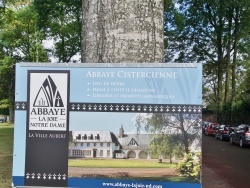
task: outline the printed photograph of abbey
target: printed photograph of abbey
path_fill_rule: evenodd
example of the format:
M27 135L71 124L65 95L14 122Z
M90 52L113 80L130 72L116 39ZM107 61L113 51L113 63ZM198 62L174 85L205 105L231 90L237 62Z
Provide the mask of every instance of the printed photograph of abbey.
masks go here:
M199 177L201 158L201 114L177 114L157 113L145 114L141 114L135 114L133 121L136 132L132 133L126 132L126 124L117 124L117 132L109 130L108 126L103 127L104 130L90 130L78 130L70 131L69 154L69 176L93 176L97 177L108 176L120 177L121 171L127 176L148 177L150 173L150 177L179 176L183 173L178 167L181 163L189 163L192 157L193 168L197 166L197 172L196 176L190 179L198 181ZM136 161L138 166L130 166L132 161ZM94 160L95 165L88 165ZM120 165L125 163L122 170ZM111 162L112 166L108 166ZM105 161L108 165L105 166Z

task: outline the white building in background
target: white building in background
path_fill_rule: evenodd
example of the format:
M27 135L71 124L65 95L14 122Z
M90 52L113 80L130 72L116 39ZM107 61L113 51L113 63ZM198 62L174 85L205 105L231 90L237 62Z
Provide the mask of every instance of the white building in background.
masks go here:
M74 131L70 132L71 141L69 145L69 157L76 158L127 158L146 159L151 157L148 152L152 138L152 135L146 134L124 134L123 126L121 126L119 135L115 135L115 134L109 131Z
M149 154L150 145L153 140L153 134L124 134L123 126L120 127L119 135L115 135L112 131L70 131L69 156L71 158L123 158L146 159L150 159L150 152ZM193 141L190 146L191 152L201 151L201 140L199 135ZM170 129L167 134L177 134L176 129ZM191 127L189 130L189 133L197 132L196 128ZM202 133L200 132L198 135Z
M72 134L73 141L74 142L70 143L69 150L69 156L71 157L92 158L113 158L113 153L117 150L119 150L120 146L117 140L115 135L112 132L108 131L73 131Z

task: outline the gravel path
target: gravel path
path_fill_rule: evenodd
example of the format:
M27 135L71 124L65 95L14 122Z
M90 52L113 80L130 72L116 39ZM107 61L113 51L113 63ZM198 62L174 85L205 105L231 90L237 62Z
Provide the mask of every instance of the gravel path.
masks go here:
M134 177L152 177L171 176L175 176L179 174L174 168L126 168L84 168L74 167L70 167L68 168L69 172L69 177L86 177L84 176L91 177L99 176L112 177L129 177L127 176Z

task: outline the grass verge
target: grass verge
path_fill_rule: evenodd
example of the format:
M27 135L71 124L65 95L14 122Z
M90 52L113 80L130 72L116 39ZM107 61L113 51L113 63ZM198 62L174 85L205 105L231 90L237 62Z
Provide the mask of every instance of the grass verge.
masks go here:
M0 188L9 188L11 187L12 177L12 168L13 150L13 137L14 129L13 124L5 123L0 123Z

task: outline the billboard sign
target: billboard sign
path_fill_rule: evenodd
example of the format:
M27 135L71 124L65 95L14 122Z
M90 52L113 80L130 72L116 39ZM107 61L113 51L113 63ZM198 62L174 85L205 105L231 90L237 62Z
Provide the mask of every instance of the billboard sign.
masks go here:
M16 63L15 119L13 167L13 186L18 187L26 186L59 187L160 187L176 188L180 187L184 188L201 187L200 175L201 163L202 77L202 64L137 64L133 63L127 64L60 64L38 63Z

